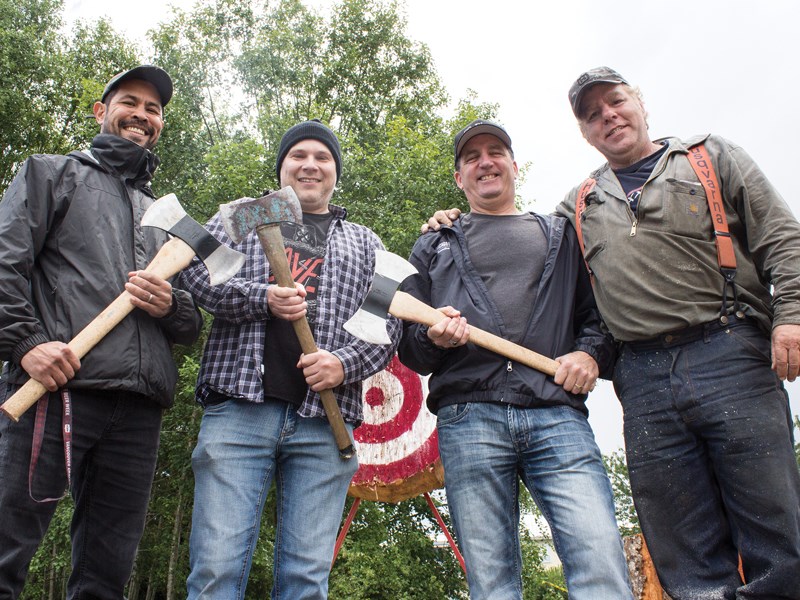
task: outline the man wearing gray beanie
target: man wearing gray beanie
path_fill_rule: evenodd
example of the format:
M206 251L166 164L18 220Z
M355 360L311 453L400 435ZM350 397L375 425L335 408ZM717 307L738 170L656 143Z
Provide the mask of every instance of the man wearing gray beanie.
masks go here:
M274 478L276 483L278 524L274 544L273 599L326 598L334 546L349 483L358 465L356 459L341 460L318 393L332 388L349 431L363 421L361 381L384 368L393 355L401 329L393 318L388 326L393 343L386 346L371 345L348 334L342 326L361 307L372 280L376 251L384 246L370 229L345 220L346 210L329 203L342 170L341 149L335 133L316 119L292 126L281 139L275 168L281 187L291 186L300 200L304 224L282 224L282 234L296 284L293 288L276 286L257 236L254 232L235 248L249 257L240 273L226 284L210 287L201 262L184 271L183 280L199 304L215 317L198 378L197 399L206 408L192 461L195 478L195 499L190 547L189 598L243 598L255 547L265 499ZM304 356L290 322L307 316L320 351ZM233 246L216 214L207 227L219 240Z

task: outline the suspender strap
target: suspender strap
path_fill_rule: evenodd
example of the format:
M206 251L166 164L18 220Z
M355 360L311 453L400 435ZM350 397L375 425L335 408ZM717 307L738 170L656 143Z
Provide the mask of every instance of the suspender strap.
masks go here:
M72 456L71 450L72 432L71 395L67 389L61 389L61 395L63 406L62 432L67 483L67 490L59 497L51 497L40 499L35 498L33 494L33 481L44 437L47 412L49 401L49 393L45 393L38 402L34 426L34 430L28 478L29 482L29 496L37 503L57 501L66 496L71 486L71 478Z
M583 182L576 197L575 214L575 227L580 248L588 272L594 285L594 275L588 263L585 258L585 247L582 229L582 222L583 216L586 206L586 199L593 189L596 183L595 179L589 178Z
M729 287L731 288L733 299L733 309L737 316L741 313L739 305L735 279L737 265L731 236L729 231L724 208L722 193L714 167L703 144L690 147L688 157L691 165L705 191L714 230L719 268L724 278L720 316L721 322L726 323L728 318L727 301Z
M688 157L693 168L705 191L712 220L716 242L718 261L721 270L728 269L736 270L736 259L724 209L722 194L714 168L708 157L705 146L701 144L690 148Z

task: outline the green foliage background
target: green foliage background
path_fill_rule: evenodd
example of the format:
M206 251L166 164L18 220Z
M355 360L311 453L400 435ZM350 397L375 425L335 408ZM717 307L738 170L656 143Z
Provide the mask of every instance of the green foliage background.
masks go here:
M149 33L149 49L142 51L102 20L63 29L61 0L0 0L0 191L5 189L26 157L33 153L63 153L85 146L98 131L91 109L111 75L145 61L162 66L172 75L177 92L165 111L166 126L157 150L162 162L153 186L157 194L174 192L196 220L205 222L221 203L276 187L274 160L280 136L290 125L308 118L319 118L338 132L344 151L344 173L334 200L347 208L352 219L374 228L390 251L407 256L417 236L418 227L435 209L466 205L452 178L452 136L473 118L496 118L497 105L478 103L472 93L451 106L427 47L407 36L403 4L392 0L340 0L324 18L297 0L208 0L187 11L173 10L168 20ZM438 529L423 499L396 504L363 502L330 577L330 598L352 600L424 600L467 597L464 577L451 551L433 546ZM165 414L161 447L147 525L127 594L133 600L184 596L193 487L190 459L202 413L192 399L203 341L174 353L181 375L174 408ZM63 598L69 570L69 522L73 506L63 500L31 568L24 599ZM542 568L546 548L523 529L525 600L567 598L561 570ZM274 537L274 497L269 497L248 588L248 598L268 598L272 583L272 541ZM638 531L622 455L606 458L617 501L619 522L624 532ZM534 519L537 510L528 496L523 496L523 514Z
M167 21L150 32L146 53L102 20L78 24L68 31L64 27L60 0L0 0L0 122L0 191L5 189L26 157L33 153L63 153L86 146L98 130L91 111L107 80L117 72L143 62L161 65L172 75L177 93L165 110L166 125L157 149L162 162L153 185L158 195L174 191L190 214L203 223L225 202L276 187L274 160L280 136L290 125L308 118L320 118L338 133L344 150L344 174L334 198L355 220L373 228L392 252L408 255L421 222L438 207L466 206L452 179L452 133L476 116L495 117L496 107L464 99L445 117L448 100L426 46L408 38L402 4L381 0L342 0L325 19L297 0L217 0L198 3L189 11L174 10ZM362 503L331 576L331 599L418 599L467 597L463 574L451 551L433 546L438 528L425 502L420 498L398 504ZM185 595L193 485L190 461L202 413L192 400L202 341L192 347L175 349L180 378L174 407L165 414L158 465L146 527L127 594L130 599L177 598ZM23 598L63 598L70 565L69 523L73 505L67 500L61 502L45 539L32 564ZM269 497L248 588L248 598L268 598L272 583L272 541L274 537L274 497Z

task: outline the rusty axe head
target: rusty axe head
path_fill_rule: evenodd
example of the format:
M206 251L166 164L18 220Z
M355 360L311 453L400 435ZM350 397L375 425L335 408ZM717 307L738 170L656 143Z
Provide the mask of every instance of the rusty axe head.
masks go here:
M302 212L300 203L293 189L288 186L274 192L270 192L259 198L243 198L224 204L220 205L220 214L223 225L228 235L234 242L239 243L252 231L262 226L276 224L283 222L302 222Z
M143 215L141 225L155 227L166 231L171 235L181 239L193 249L195 253L204 263L208 271L211 284L217 285L226 281L238 272L244 263L245 258L243 254L222 244L215 238L201 225L187 214L178 201L175 194L169 194L155 201Z
M364 302L357 312L344 324L345 330L358 338L370 343L388 345L391 341L386 329L386 321L393 298L397 289L404 279L416 273L417 269L410 263L398 255L385 251L378 250L376 254L375 263L375 273L371 287Z

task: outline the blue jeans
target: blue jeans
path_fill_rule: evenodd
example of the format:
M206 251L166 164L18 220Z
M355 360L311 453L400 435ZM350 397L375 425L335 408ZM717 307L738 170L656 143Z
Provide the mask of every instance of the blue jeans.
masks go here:
M328 580L336 538L350 481L358 466L357 459L341 460L329 423L324 419L299 417L292 406L276 402L258 403L230 400L206 407L192 461L195 478L195 492L190 541L190 575L187 582L188 597L233 600L244 596L266 497L275 478L277 493L277 526L274 547L274 572L273 599L304 600L327 598Z
M633 496L643 531L663 587L673 599L800 599L800 478L793 450L792 427L787 394L770 367L770 341L757 327L747 322L738 322L727 329L705 333L701 340L671 347L645 348L625 344L615 371L615 387L623 407L626 451ZM747 585L743 585L737 571L737 554L741 554Z
M612 492L593 433L584 415L570 407L524 408L493 403L467 403L442 407L437 414L440 452L444 468L446 493L458 540L465 559L471 600L520 600L522 596L518 493L520 477L550 525L556 550L562 562L571 600L618 600L632 598L623 548L615 520Z
M144 397L120 392L89 392L73 391L72 395L73 427L72 452L72 494L75 504L71 525L72 571L68 582L67 597L71 599L90 598L116 600L121 598L132 569L138 543L142 535L158 450L162 408ZM0 599L16 598L21 592L30 562L47 529L56 507L56 502L36 503L29 497L28 474L36 407L32 407L16 424L0 416L0 576ZM65 463L61 429L63 409L60 394L50 394L44 438L32 488L35 498L59 497L66 488Z

